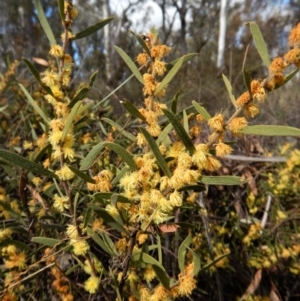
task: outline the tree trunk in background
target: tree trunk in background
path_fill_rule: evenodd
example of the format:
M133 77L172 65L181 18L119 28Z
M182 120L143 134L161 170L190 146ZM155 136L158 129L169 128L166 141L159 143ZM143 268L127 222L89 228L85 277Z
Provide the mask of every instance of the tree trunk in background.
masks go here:
M111 32L111 28L110 23L103 28L104 32L104 36L105 56L105 65L107 81L109 82L111 79L112 75L111 70L112 70L111 53L111 41L112 37ZM110 15L110 11L109 0L104 0L103 3L102 10L103 8L103 19L107 19Z
M226 14L227 0L221 0L221 5L219 31L218 47L217 66L220 70L223 67L224 63L225 44L226 36L226 19L227 15Z

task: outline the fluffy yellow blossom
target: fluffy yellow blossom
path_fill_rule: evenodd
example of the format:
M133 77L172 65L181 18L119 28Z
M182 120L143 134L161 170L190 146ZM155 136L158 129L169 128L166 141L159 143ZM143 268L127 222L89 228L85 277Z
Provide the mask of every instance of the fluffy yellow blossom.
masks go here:
M151 296L149 300L150 301L159 301L168 300L168 292L160 283L154 290L154 291Z
M75 175L65 163L62 168L56 171L55 174L61 179L59 180L66 181L73 179L75 176Z
M61 197L57 194L55 194L54 197L54 201L53 205L55 209L56 209L60 212L63 212L64 210L69 208L70 206L69 201L68 203L68 198L67 196Z
M296 68L300 68L300 49L298 48L294 48L296 49L291 49L286 55L285 53L284 59L287 64L294 64L298 67Z
M250 96L248 91L245 92L239 96L237 100L236 101L237 106L241 107L248 103L250 100Z
M46 85L50 87L54 86L59 80L59 76L58 73L55 72L51 70L50 72L50 70L46 70L44 73L44 77L40 79L42 80L41 81Z
M213 117L208 120L208 124L211 129L218 132L223 132L224 130L224 116L221 114L217 114L217 115Z
M77 239L79 236L78 231L76 226L72 225L68 225L67 227L67 231L66 232L69 237L69 238L73 239Z
M72 239L70 240L70 244L73 248L73 250L74 254L80 256L80 255L84 255L88 252L90 248L88 243L83 239Z
M144 53L140 53L137 57L136 61L137 61L139 65L146 65L146 64L148 60L148 56L146 52L142 52Z
M300 46L300 23L298 23L291 31L289 35L289 45L292 47L299 48Z
M51 45L51 50L50 48L49 54L53 56L58 58L62 58L64 54L63 49L60 45Z
M233 150L230 145L224 143L220 141L216 146L216 156L220 156L221 157L225 155L229 155Z
M247 120L243 117L237 117L233 119L232 119L230 123L229 124L229 129L235 134L236 134L245 127L247 126Z
M108 204L105 209L111 216L115 217L119 215L119 211L118 210L115 206Z
M144 277L143 277L147 282L151 282L156 276L156 274L152 266L153 265L147 265L147 266L144 273Z
M84 286L85 290L91 294L97 293L96 292L98 289L100 280L99 277L97 277L91 276L91 277L87 279L84 283Z
M286 64L283 59L284 58L278 57L271 62L269 69L270 73L274 75L277 74L282 74L286 66Z
M259 114L259 110L258 106L252 103L250 104L245 106L245 113L246 117L250 118L254 118L255 116Z
M153 63L153 68L158 76L162 76L166 71L166 63L162 61L159 60L155 60L154 65Z

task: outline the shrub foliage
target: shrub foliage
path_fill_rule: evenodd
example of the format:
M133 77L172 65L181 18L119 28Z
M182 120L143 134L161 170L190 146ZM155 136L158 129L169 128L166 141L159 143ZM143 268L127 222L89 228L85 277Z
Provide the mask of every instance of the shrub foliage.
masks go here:
M209 112L198 102L187 100L183 110L177 110L178 93L170 102L164 96L168 85L183 65L198 54L189 54L168 63L168 54L173 50L166 45L162 45L155 30L143 36L133 33L141 46L141 53L133 60L120 47L114 47L140 83L144 101L138 107L124 97L120 104L128 112L116 121L108 101L88 98L98 72L91 74L89 83L74 85L72 81L74 61L67 51L71 41L85 38L107 25L113 18L103 20L77 33L72 33L71 28L76 19L77 11L70 1L58 1L60 15L63 26L61 42L57 42L38 0L36 6L41 24L50 43L49 61L35 61L43 70L38 71L36 65L27 59L23 60L36 82L26 79L16 83L15 76L19 62L14 62L1 80L1 93L8 90L15 100L1 108L1 133L3 137L0 159L1 164L0 211L1 222L0 239L2 261L0 271L1 299L6 300L139 300L279 300L284 296L292 296L299 286L295 280L300 273L299 216L298 209L300 157L298 148L286 145L281 148L281 156L287 155L287 161L283 164L274 157L254 158L251 164L227 165L238 140L249 135L278 136L300 136L300 129L285 126L265 125L253 125L251 121L259 112L261 103L273 100L268 95L286 84L297 72L300 65L300 23L292 29L289 38L290 52L271 61L261 32L254 22L247 23L259 54L269 72L267 78L251 79L243 65L245 92L235 98L229 79L222 75L234 110L233 116L226 116L221 112Z

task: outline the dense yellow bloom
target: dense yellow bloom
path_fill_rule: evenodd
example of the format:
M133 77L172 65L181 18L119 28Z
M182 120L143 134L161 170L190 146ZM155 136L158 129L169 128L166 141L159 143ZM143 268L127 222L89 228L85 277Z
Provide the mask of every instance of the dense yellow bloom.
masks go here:
M51 70L52 71L46 70L44 73L44 77L40 79L42 80L41 81L46 85L50 87L54 86L59 80L59 77L58 73L55 72Z
M69 238L73 239L77 239L79 236L78 231L76 226L72 225L68 225L67 227L67 231L66 232L69 237Z
M251 104L245 106L245 113L246 117L250 118L254 118L255 116L259 114L259 109L256 104L251 103Z
M229 124L229 129L235 134L236 134L245 127L247 126L247 120L243 117L237 117L233 119L232 119L230 123Z
M287 64L294 64L298 67L296 68L300 68L300 49L298 48L294 48L296 49L291 49L286 55L285 53L284 60L285 60Z
M98 289L100 280L99 277L97 277L91 276L91 277L87 279L84 283L84 286L85 290L91 294L92 294L96 293L97 289Z
M289 35L289 44L292 48L293 47L299 48L300 44L300 23L298 23L291 31Z
M69 208L70 206L69 201L68 203L68 198L67 196L61 197L57 194L55 194L54 197L54 201L53 205L55 209L56 208L59 212L63 212L64 210Z
M51 45L51 50L50 48L49 54L53 56L58 58L62 58L64 54L63 48L59 45Z
M146 52L142 52L144 53L140 53L137 57L136 61L137 61L139 65L146 65L146 64L148 60L148 56Z
M155 289L151 296L149 301L164 301L169 299L168 296L168 292L160 283Z
M83 239L71 239L70 241L70 245L73 246L73 250L74 254L80 256L80 255L84 255L88 252L90 248L88 243Z
M8 259L4 261L5 267L9 269L15 268L15 267L21 270L25 269L27 265L26 264L26 254L23 252L18 253L20 254L15 253L10 255Z
M270 65L269 68L270 73L274 75L277 74L282 74L286 66L286 64L283 59L284 58L278 57L273 60Z
M224 116L222 114L218 114L208 120L208 123L209 127L215 131L219 132L223 132L224 130Z
M158 76L162 76L166 71L166 63L162 61L158 60L155 60L154 65L153 63L153 67L155 71Z
M10 237L13 232L12 233L11 229L7 228L8 229L0 230L0 241L4 240Z
M76 176L75 175L65 163L62 168L56 171L55 174L63 181L67 181L72 179Z
M144 86L143 91L144 95L153 95L158 85L158 84L155 80L155 79L151 74L145 73L143 76L144 82Z
M240 95L236 101L237 106L240 106L241 107L248 103L250 100L250 96L248 91L244 92L244 93Z
M233 150L230 145L224 143L220 141L216 146L216 156L220 156L221 157L225 155L229 155L232 151Z

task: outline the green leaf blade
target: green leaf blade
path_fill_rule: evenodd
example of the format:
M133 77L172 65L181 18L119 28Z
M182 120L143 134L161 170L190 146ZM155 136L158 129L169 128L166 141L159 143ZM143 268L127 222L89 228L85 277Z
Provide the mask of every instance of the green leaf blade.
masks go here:
M257 50L262 60L267 67L269 67L271 62L270 61L266 44L261 32L258 26L255 22L247 22L249 23L245 23L250 26L250 30L252 34Z
M30 171L39 175L47 176L49 177L58 179L57 175L51 171L44 168L38 164L27 159L17 154L1 149L0 150L0 157L11 163L24 169Z
M124 61L128 67L139 81L140 81L141 84L144 84L144 81L142 76L140 72L135 64L127 54L120 48L116 46L114 46L114 47L118 53Z
M237 107L236 101L234 95L232 93L232 87L227 77L223 74L222 73L223 80L224 82L229 95L229 97L231 101L235 108ZM198 103L197 104L198 106Z
M167 164L158 147L153 137L143 128L140 129L146 139L156 159L157 163L160 167L164 173L168 178L172 178L172 174Z
M268 125L255 125L251 126L248 126L241 130L240 132L244 134L258 135L269 136L292 136L299 137L300 135L300 129L298 128L288 126Z
M242 178L237 176L202 176L201 181L201 183L208 185L239 185L243 183Z
M202 115L205 120L209 120L211 117L211 116L203 106L202 106L197 102L193 100L192 103L197 112L201 115Z
M177 73L181 67L183 63L184 59L184 55L181 59L180 58L173 67L158 86L156 89L156 92L155 90L154 95L157 95L160 91L166 87Z
M196 151L195 147L193 143L182 125L181 124L179 120L174 114L169 111L165 109L162 109L162 110L171 123L173 127L180 139L183 143L188 151L192 154Z
M52 30L48 22L43 9L39 0L35 0L35 3L38 14L38 17L40 21L42 27L50 43L50 45L56 45L57 43Z
M76 40L81 39L90 35L94 33L102 28L114 19L113 17L109 17L109 18L102 20L94 24L78 33L73 37L73 40Z
M25 95L28 101L33 107L44 121L45 121L46 124L48 124L49 120L48 118L42 110L31 96L26 89L22 84L18 84Z

